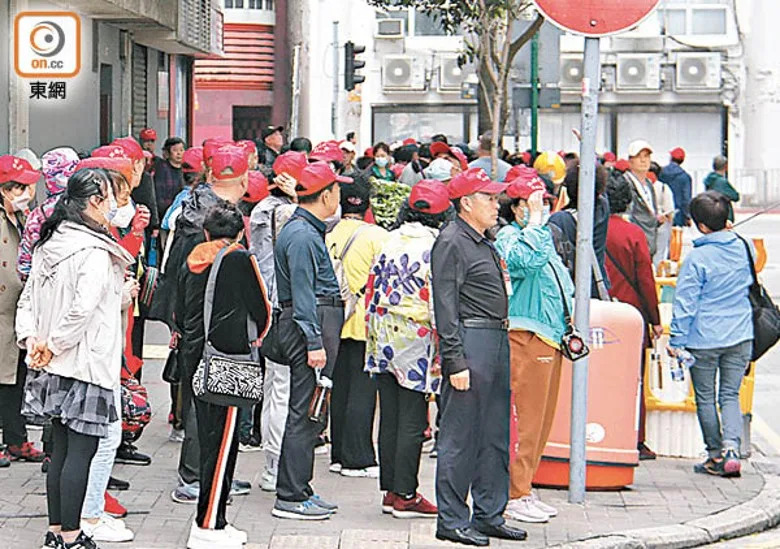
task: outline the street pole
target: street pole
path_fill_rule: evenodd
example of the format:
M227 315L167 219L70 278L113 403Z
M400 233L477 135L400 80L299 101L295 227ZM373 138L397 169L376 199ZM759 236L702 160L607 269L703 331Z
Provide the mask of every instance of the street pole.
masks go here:
M334 137L337 135L337 113L339 94L339 50L338 21L333 21L333 42L332 46L333 50L333 93L331 109L331 130Z
M539 33L537 32L533 37L531 41L531 74L530 78L531 82L531 149L532 157L536 155L538 147L538 104L539 100L538 77L538 53Z
M578 215L576 256L575 325L582 335L589 338L590 312L593 216L595 197L595 149L600 79L599 38L585 38L584 75L582 86L580 162L578 192ZM573 363L570 444L569 503L583 503L585 498L586 462L586 437L588 374L588 356Z

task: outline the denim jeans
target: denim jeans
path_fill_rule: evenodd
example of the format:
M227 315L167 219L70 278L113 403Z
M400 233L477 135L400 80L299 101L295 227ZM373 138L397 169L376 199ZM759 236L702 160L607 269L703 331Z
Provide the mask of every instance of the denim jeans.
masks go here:
M719 457L724 449L732 448L739 451L742 428L742 419L739 401L739 393L744 372L750 360L752 349L752 341L748 341L729 347L701 350L689 349L696 362L690 369L697 405L697 415L709 457ZM720 408L720 418L716 404L716 374L720 376L717 397L717 403Z
M97 451L94 456L91 463L87 488L82 509L82 517L89 519L99 518L104 510L104 495L108 485L117 450L122 440L122 420L118 420L110 423L107 436L100 439ZM114 392L114 397L117 414L121 416L121 390L118 386Z

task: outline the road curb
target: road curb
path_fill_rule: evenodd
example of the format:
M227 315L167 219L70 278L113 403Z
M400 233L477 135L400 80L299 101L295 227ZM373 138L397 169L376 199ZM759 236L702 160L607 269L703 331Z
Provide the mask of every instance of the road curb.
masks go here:
M684 549L758 533L776 526L780 523L780 476L762 474L764 485L760 492L752 499L719 512L680 524L623 531L560 545L553 546L560 549Z

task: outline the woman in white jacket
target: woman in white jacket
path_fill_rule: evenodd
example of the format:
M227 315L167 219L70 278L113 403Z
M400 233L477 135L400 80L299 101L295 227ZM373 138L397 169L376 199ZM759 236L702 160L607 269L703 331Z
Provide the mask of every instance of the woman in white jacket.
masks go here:
M51 216L42 226L40 239L35 247L31 273L18 305L16 328L19 345L27 350L29 367L43 372L27 386L24 409L25 415L51 417L53 427L53 453L47 479L47 497L49 524L44 546L85 549L96 549L94 542L80 530L80 517L91 461L98 446L99 438L106 436L109 423L119 419L120 411L116 409L113 391L119 383L122 351L121 302L126 269L133 259L111 236L107 229L112 210L116 209L108 176L104 170L82 169L70 178L66 190Z

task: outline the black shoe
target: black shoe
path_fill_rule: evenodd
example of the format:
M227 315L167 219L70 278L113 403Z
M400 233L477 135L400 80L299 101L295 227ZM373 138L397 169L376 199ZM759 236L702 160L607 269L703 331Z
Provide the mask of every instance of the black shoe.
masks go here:
M123 443L117 450L115 462L125 464L145 466L150 465L152 460L151 457L138 451L134 445L127 443Z
M497 526L482 524L475 526L476 530L489 537L518 541L526 540L527 536L527 532L522 529L512 527L504 523L504 524Z
M651 460L655 460L657 457L656 453L649 449L644 443L638 444L639 458L640 461Z
M43 547L47 548L58 549L61 545L61 540L58 535L51 531L47 531L45 537Z
M110 476L108 484L108 489L121 491L125 491L129 489L130 483L127 481L115 478Z
M489 538L472 527L458 528L450 530L438 527L435 535L437 539L447 541L473 546L490 546Z
M81 531L75 541L71 543L63 543L59 546L63 549L99 549L97 545L92 538L88 536L82 531Z

